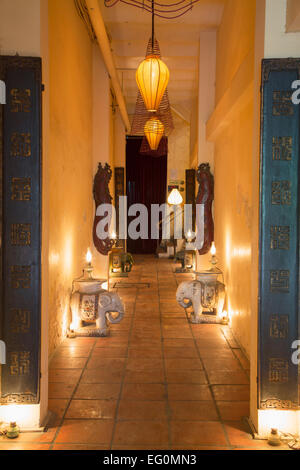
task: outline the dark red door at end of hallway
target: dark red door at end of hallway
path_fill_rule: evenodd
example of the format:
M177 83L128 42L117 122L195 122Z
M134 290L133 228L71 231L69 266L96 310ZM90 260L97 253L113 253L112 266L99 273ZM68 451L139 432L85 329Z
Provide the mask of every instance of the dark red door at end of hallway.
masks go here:
M161 204L166 202L167 161L167 155L156 157L140 154L140 150L142 137L136 137L132 138L128 137L126 141L126 185L128 201L128 208L133 204L139 203L146 205L148 212L148 239L141 239L133 240L128 237L127 244L127 250L132 253L150 254L155 253L157 245L157 240L151 240L151 225L150 221L151 209L151 204ZM135 217L128 217L128 226L133 218Z

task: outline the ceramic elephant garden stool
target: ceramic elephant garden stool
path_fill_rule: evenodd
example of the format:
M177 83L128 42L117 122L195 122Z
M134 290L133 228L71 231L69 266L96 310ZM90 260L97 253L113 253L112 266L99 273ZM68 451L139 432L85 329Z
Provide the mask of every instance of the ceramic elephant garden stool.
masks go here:
M89 288L89 292L86 291L82 292L82 286L72 294L71 299L72 322L72 326L75 336L107 336L109 332L109 323L115 324L122 321L124 314L124 306L118 294L109 292L96 286L91 285Z
M225 285L215 279L209 279L208 279L183 282L179 285L176 294L176 299L180 306L184 308L193 307L193 311L190 319L192 323L204 323L204 318L208 319L206 313L210 315L213 323L213 315L215 315L216 322L221 319L225 298Z

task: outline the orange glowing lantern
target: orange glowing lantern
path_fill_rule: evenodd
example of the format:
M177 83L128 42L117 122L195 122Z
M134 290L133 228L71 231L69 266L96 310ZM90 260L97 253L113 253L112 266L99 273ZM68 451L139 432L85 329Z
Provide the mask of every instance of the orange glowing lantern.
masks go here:
M152 150L157 150L158 147L161 139L164 133L164 126L162 122L157 118L155 117L151 117L146 123L144 127L144 132L148 142L151 149Z
M140 64L136 72L136 81L147 110L151 112L157 111L169 81L169 71L166 65L158 56L153 54L146 57Z

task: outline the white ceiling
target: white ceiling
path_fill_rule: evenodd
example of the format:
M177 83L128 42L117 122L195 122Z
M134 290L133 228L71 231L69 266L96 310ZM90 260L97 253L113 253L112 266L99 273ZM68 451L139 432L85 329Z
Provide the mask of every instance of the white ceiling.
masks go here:
M194 5L192 10L180 18L169 20L155 17L155 33L160 45L161 54L170 71L170 78L168 89L171 106L176 108L188 116L197 97L198 83L199 32L216 30L221 22L225 0L200 0L198 4ZM119 2L111 8L104 7L104 1L100 0L99 3L111 42L115 63L119 73L121 83L129 114L133 114L137 93L137 86L135 80L135 71L139 64L144 59L148 41L151 35L151 14L135 7ZM167 0L173 4L175 0Z

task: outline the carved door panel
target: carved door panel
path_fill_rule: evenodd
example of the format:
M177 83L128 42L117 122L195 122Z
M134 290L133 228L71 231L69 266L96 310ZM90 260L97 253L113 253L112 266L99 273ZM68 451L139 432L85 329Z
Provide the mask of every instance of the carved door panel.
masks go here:
M14 57L4 56L0 58L0 78L6 82L6 104L2 106L1 113L2 129L1 142L2 173L3 183L2 189L3 209L2 244L3 249L2 264L3 277L2 282L1 322L2 330L1 335L6 344L7 352L6 364L2 366L0 403L39 403L40 353L40 327L41 317L40 304L41 294L40 290L41 262L40 254L41 246L41 60L37 58Z
M300 106L292 103L292 82L300 78L300 60L292 59L281 59L277 60L264 60L262 67L261 147L260 217L260 273L259 316L259 408L291 409L298 407L298 365L292 362L292 342L298 338L299 312L299 142Z

